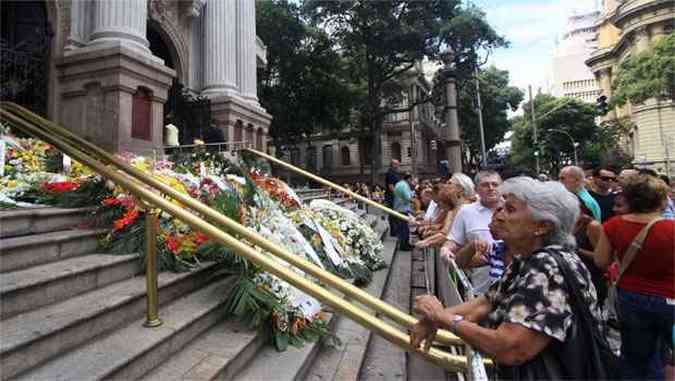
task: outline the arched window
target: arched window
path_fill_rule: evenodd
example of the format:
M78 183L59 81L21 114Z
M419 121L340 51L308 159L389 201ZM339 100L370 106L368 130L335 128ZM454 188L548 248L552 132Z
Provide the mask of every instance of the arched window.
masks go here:
M391 159L401 161L401 146L399 142L393 142L391 145Z
M262 128L259 128L257 131L256 142L256 149L258 150L262 150L263 148L263 139L264 133Z
M241 120L237 120L237 121L234 126L234 134L233 141L236 142L242 142L243 140L243 124Z
M330 169L333 168L333 146L331 145L324 145L322 149L323 166L322 168Z
M316 147L312 146L311 146L307 148L306 152L307 164L307 168L312 171L316 171L317 167L317 152Z
M248 124L247 128L246 129L246 142L248 143L249 147L252 147L255 142L254 139L254 128L252 124Z
M299 166L301 162L301 153L299 148L298 147L294 147L290 150L291 160L291 164L297 166Z
M341 154L342 164L343 166L347 166L351 165L350 154L350 150L348 146L344 146L341 150Z

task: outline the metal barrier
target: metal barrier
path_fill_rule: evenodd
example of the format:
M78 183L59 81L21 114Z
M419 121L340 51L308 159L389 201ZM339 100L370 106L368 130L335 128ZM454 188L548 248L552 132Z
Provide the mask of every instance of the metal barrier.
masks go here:
M472 285L465 273L457 265L453 260L448 263L441 259L439 250L436 248L425 248L423 251L424 255L435 259L436 263L436 284L437 290L431 290L428 281L429 277L434 275L428 269L427 261L424 261L425 271L427 278L427 292L432 294L436 291L440 291L444 288L447 288L438 294L441 301L447 308L464 302L473 299L475 295ZM471 348L468 344L464 344L464 354L467 358L468 367L465 372L457 374L458 379L479 380L488 380L486 369L484 365L482 355ZM451 348L451 352L457 355L461 355L456 346Z

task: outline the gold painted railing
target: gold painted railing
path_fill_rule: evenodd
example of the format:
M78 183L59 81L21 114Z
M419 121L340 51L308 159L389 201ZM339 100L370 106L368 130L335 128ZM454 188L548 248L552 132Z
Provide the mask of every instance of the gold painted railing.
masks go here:
M162 210L231 249L236 253L328 305L338 313L344 315L406 350L418 353L430 361L449 370L467 369L467 357L449 354L432 346L427 352L414 348L410 344L410 337L403 331L392 326L360 307L349 302L287 268L277 265L274 260L266 256L217 227L214 223L219 224L288 263L319 279L321 283L345 294L407 328L416 323L417 319L376 298L349 283L267 240L255 232L228 218L195 199L180 193L153 177L121 161L112 155L52 122L41 117L18 105L4 101L0 105L0 120L28 134L46 142L125 189L150 207ZM460 344L461 340L447 331L440 330L436 336L436 342L448 345ZM161 196L156 190L188 207L178 206ZM156 314L157 300L151 302L149 294L148 305L154 304ZM156 272L153 279L147 279L148 284L156 283Z
M408 221L409 217L401 213L391 209L368 198L360 195L335 183L329 181L319 176L315 175L265 153L256 150L251 148L247 148L243 151L249 152L266 159L285 168L319 183L343 193L365 204L376 208L403 221Z

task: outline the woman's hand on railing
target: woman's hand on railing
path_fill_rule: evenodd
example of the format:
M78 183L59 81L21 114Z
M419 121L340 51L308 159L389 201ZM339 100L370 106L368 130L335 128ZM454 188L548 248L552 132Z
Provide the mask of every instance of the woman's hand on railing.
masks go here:
M414 312L422 318L422 320L428 319L432 324L437 325L440 320L440 316L444 309L443 305L441 303L435 296L431 295L420 295L415 298L415 304L413 308Z
M410 336L411 344L415 349L419 349L424 342L423 350L427 353L430 349L436 335L438 328L430 321L426 319L421 319L414 325L413 325L409 331Z
M440 249L440 253L441 259L448 263L455 258L455 254L450 247L444 246Z

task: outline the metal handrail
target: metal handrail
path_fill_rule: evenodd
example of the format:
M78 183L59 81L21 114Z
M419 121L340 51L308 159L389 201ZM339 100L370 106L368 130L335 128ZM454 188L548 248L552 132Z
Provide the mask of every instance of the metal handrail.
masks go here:
M211 223L196 216L190 210L172 203L140 184L148 185L187 205L193 210L205 215L207 219L223 225L290 264L298 267L329 285L406 326L416 323L416 319L383 302L360 289L329 273L267 240L194 199L179 193L154 178L128 165L92 144L76 136L69 131L17 105L3 101L0 107L0 116L12 125L29 134L45 141L124 188L143 201L168 213L217 241L233 249L238 254L257 264L265 270L277 276L322 301L336 310L382 336L389 341L409 351L416 352L431 361L447 369L464 369L468 365L465 357L452 355L434 348L425 352L412 347L408 335L392 327L380 319L324 289L289 269L279 266L274 260L262 255L246 244L228 234ZM437 341L447 344L457 344L461 342L457 337L443 330L437 336ZM122 171L110 169L107 164L113 165ZM98 158L93 159L90 153Z
M393 216L403 221L409 221L409 217L403 214L378 203L360 195L343 187L311 173L285 162L265 153L249 148L244 151L250 152L256 155L264 158L272 162L282 166L292 171L345 194L367 205L369 205L381 210L388 214Z
M465 343L465 355L467 358L467 367L465 371L468 379L471 380L488 380L485 364L482 355L474 350L470 345ZM465 273L457 266L454 260L449 262L449 270L456 274L458 280L461 284L464 290L464 294L463 296L458 292L464 301L472 300L475 296L472 285ZM424 256L438 256L439 252L438 248L424 248ZM428 277L427 265L425 260L425 271ZM427 283L427 291L430 287ZM448 281L449 279L449 272L448 274Z
M467 358L468 365L467 370L470 380L488 380L486 369L483 363L482 355L474 350L468 343L465 343L465 354ZM462 269L461 270L454 260L450 260L450 270L457 274L459 280L462 284L464 291L464 301L468 301L475 298L475 293L472 285L468 278Z

